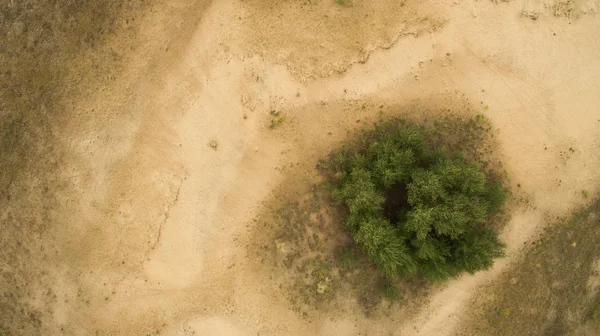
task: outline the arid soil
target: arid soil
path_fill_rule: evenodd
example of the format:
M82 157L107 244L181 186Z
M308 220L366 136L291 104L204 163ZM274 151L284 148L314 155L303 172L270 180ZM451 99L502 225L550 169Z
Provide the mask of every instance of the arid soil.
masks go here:
M599 0L404 0L310 0L134 1L124 5L120 1L104 0L95 2L57 1L47 5L37 1L5 1L0 3L0 119L0 182L1 260L0 331L15 335L451 335L463 329L473 300L490 289L488 285L510 269L545 226L587 204L600 188L600 8ZM449 111L456 114L482 113L493 123L500 156L515 197L509 208L510 219L502 231L508 254L490 270L432 287L423 304L409 314L398 304L377 315L365 314L353 300L338 301L335 309L323 309L304 315L295 310L281 286L285 276L256 259L255 247L273 234L261 226L276 195L300 193L318 178L315 166L355 130L383 116L418 114L429 119Z

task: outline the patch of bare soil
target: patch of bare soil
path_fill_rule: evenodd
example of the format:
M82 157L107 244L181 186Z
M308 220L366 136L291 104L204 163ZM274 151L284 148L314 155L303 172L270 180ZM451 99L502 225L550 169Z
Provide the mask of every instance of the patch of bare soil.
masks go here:
M524 8L522 14L524 17L528 17L536 21L538 18L548 16L563 17L569 20L574 20L586 15L593 14L591 15L597 14L600 9L598 1L594 0L528 0L524 2Z
M600 130L597 89L600 85L600 23L594 13L599 1L576 1L569 17L546 11L534 21L520 14L532 3L454 0L432 1L229 1L178 1L142 2L130 9L112 2L36 4L25 2L2 4L2 60L1 87L2 159L1 236L2 290L0 327L13 334L98 335L257 335L355 335L360 334L451 335L481 286L501 275L552 217L564 215L585 202L583 191L593 195L598 191ZM305 222L303 208L312 204L300 197L316 177L315 165L357 128L382 116L445 109L482 113L492 122L512 188L523 200L502 232L509 254L491 271L463 277L431 290L430 302L406 316L399 305L377 305L368 315L352 293L341 304L309 311L290 302L289 276L275 265L271 271L249 248L262 239L270 244L266 253L276 253L271 231L259 227L269 218L264 207L293 180L303 181L285 200L299 202L297 226L310 232L303 244L318 246L326 237L316 239L303 223L321 224L317 212ZM316 287L329 276L305 265ZM424 107L406 111L405 106Z
M238 18L244 24L242 52L249 55L257 54L266 60L286 66L291 74L305 80L310 78L331 76L346 71L353 63L365 63L372 52L378 49L389 49L400 38L410 36L415 37L441 29L446 19L432 9L428 1L401 0L368 1L344 0L320 1L273 1L252 0L245 1Z

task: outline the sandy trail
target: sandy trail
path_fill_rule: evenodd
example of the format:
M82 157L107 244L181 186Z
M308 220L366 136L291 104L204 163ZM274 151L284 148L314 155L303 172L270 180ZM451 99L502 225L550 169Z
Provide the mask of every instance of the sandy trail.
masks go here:
M133 52L122 77L101 92L95 92L76 103L80 110L95 109L95 115L74 117L61 134L76 160L65 174L75 181L72 189L65 191L64 199L76 200L62 205L49 244L57 249L47 262L55 300L33 302L44 313L42 330L45 334L168 335L358 335L451 335L476 288L494 279L552 216L562 215L584 202L581 190L598 191L600 156L600 95L600 21L597 15L598 1L578 2L568 16L554 16L558 7L529 1L513 1L506 3L459 1L408 2L404 13L395 0L345 6L322 2L310 7L225 0L205 6L182 1L159 8L143 20L142 51ZM278 283L268 274L256 274L247 254L248 240L262 202L269 199L271 191L285 179L285 166L295 162L306 166L306 173L340 141L358 118L375 118L378 109L360 109L364 103L370 107L384 104L387 113L412 104L438 109L447 106L458 111L465 105L488 116L498 131L498 139L514 191L529 200L528 207L517 207L503 235L509 254L490 271L454 280L433 294L431 303L410 323L401 325L398 311L374 321L362 315L359 309L323 313L306 320L291 310L287 301L272 290ZM269 130L269 110L283 111L287 119L277 130ZM523 10L539 13L536 20L520 16ZM182 15L176 23L167 22L166 15ZM345 26L326 23L337 17ZM368 29L352 25L362 21Z

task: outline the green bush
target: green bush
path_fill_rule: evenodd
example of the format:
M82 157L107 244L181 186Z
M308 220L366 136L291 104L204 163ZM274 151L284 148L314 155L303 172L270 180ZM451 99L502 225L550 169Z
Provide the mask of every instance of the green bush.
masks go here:
M333 198L348 209L346 224L354 240L385 276L392 278L401 275L418 274L429 280L443 280L458 276L463 270L471 273L491 267L495 258L503 256L503 245L499 240L496 232L486 225L488 218L501 210L506 198L505 193L500 183L480 169L475 163L456 152L436 150L430 141L433 137L430 128L405 122L388 122L379 125L364 134L359 144L350 149L344 148L335 154L332 159L335 172L331 181Z

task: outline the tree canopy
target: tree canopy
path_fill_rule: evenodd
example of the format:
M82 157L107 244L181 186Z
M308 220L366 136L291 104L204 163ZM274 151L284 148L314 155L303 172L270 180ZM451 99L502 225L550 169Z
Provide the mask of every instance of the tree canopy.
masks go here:
M346 225L354 240L385 276L392 278L400 275L417 274L429 280L443 280L455 277L465 271L471 273L492 267L495 258L503 256L503 245L498 238L497 233L486 224L489 218L500 210L506 198L500 182L491 178L477 165L458 152L451 152L437 149L429 142L430 132L427 127L405 122L382 124L368 133L357 148L340 150L333 157L335 172L332 185L333 198L347 207Z

